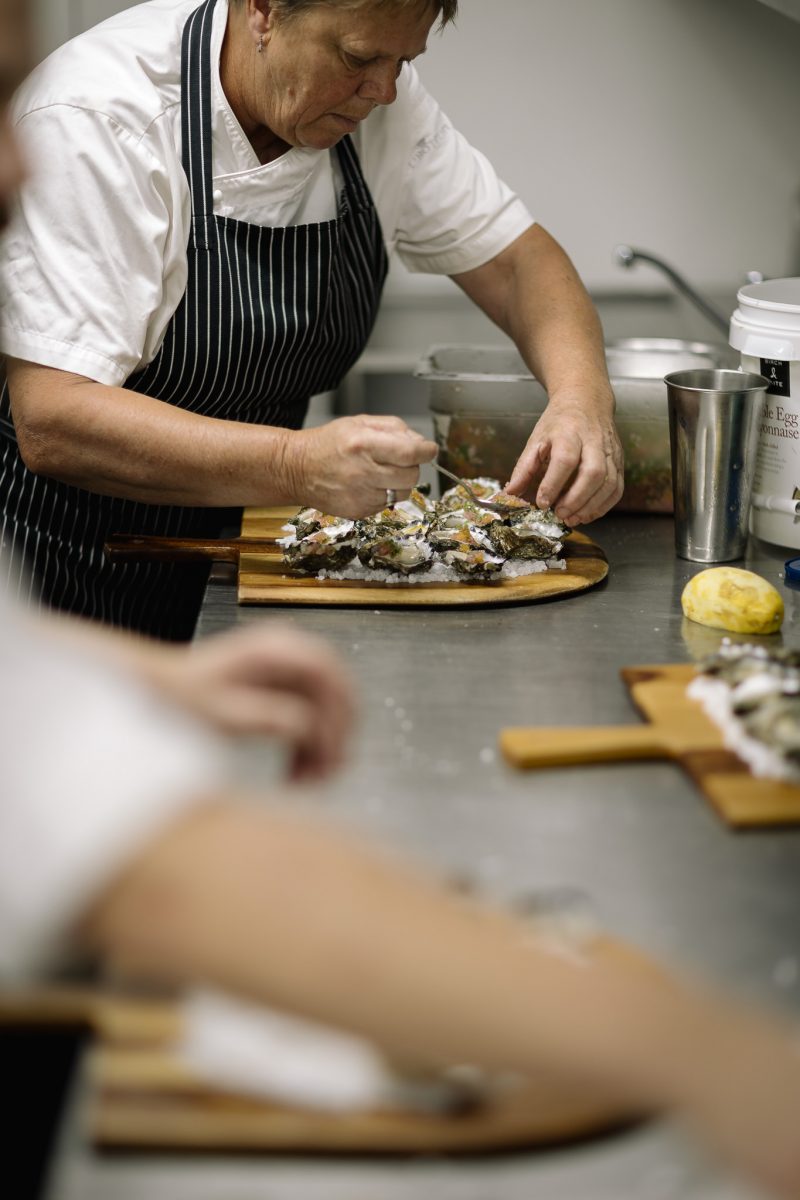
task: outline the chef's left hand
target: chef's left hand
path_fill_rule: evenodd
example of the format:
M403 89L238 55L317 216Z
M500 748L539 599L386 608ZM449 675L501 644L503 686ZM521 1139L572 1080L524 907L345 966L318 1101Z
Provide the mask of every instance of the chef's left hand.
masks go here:
M601 403L592 403L596 398L582 394L551 397L514 469L505 490L534 502L541 508L553 508L560 519L572 527L600 518L617 502L623 491L623 453L614 423L612 407L604 396Z
M281 625L266 622L203 639L185 647L157 646L145 675L167 699L228 735L259 735L277 737L288 746L291 756L290 778L296 781L326 777L343 763L352 729L355 705L352 683L344 665L323 641Z

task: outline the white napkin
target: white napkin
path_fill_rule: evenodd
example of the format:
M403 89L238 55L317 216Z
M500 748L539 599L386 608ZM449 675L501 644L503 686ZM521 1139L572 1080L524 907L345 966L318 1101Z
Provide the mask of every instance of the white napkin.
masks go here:
M380 1053L365 1040L204 988L190 993L183 1004L183 1035L176 1049L184 1065L205 1082L231 1091L308 1107L337 1111L370 1108L387 1104L394 1090L394 1078Z

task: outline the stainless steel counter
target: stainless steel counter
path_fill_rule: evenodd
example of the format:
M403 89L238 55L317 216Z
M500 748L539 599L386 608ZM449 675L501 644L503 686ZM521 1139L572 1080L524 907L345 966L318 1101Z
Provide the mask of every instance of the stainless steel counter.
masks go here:
M430 611L239 608L232 582L210 582L198 635L244 623L280 620L325 636L348 663L361 689L361 724L350 765L335 785L310 800L353 826L446 872L470 875L489 894L503 899L531 889L576 888L586 894L599 921L648 950L800 1015L800 829L732 833L677 769L670 764L630 764L518 774L499 760L496 733L506 724L593 724L637 721L617 671L628 664L682 661L701 656L717 646L723 634L684 622L679 605L682 586L700 567L675 559L669 518L610 517L590 530L611 561L610 578L595 590L571 598L520 607ZM514 1200L568 1196L572 1200L726 1199L753 1194L725 1180L673 1129L660 1124L581 1148L468 1162L428 1159L392 1164L303 1160L98 1157L86 1149L77 1126L81 1085L78 1081L57 1157L50 1200L217 1200L417 1200ZM782 589L782 563L790 554L757 544L746 563ZM800 593L787 592L783 643L800 647ZM242 770L257 779L271 773L269 757L243 751Z

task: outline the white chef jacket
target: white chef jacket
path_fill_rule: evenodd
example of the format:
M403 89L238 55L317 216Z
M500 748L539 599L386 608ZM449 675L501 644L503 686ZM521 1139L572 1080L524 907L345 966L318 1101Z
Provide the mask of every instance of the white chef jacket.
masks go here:
M221 742L199 725L157 701L150 691L105 663L52 637L44 620L21 614L0 587L0 981L14 981L38 974L69 955L69 932L89 904L131 859L169 824L224 782L225 756Z
M181 162L180 62L182 27L200 0L152 0L118 14L60 48L33 72L16 98L15 121L35 173L25 186L5 246L5 294L0 311L0 351L116 385L153 359L186 288L191 201ZM489 261L533 223L526 206L500 181L488 161L457 132L422 85L413 66L403 65L395 104L375 109L352 136L380 220L388 252L396 250L411 271L445 274L464 272ZM283 226L328 220L336 216L337 168L335 152L294 147L277 160L261 166L228 103L219 80L219 57L227 20L227 0L218 0L212 26L212 109L214 213L261 226Z

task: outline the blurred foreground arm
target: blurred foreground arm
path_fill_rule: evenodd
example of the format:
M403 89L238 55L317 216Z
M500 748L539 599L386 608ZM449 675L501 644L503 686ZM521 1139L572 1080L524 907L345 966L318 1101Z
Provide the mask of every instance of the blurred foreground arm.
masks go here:
M566 253L540 225L533 225L493 260L476 269L452 278L514 341L526 363L548 392L549 400L508 483L507 490L536 502L541 507L554 507L559 517L570 525L583 524L604 514L622 494L622 453L614 422L614 399L606 368L602 330L594 307Z
M431 1064L466 1062L527 1073L558 1072L646 1107L666 1108L681 1112L710 1145L780 1196L800 1197L800 1058L787 1033L674 979L617 961L575 962L534 941L530 926L450 894L434 883L310 822L277 811L259 812L252 806L210 804L187 815L140 855L92 909L82 928L87 943L127 968L176 981L199 980L369 1037L396 1058Z

